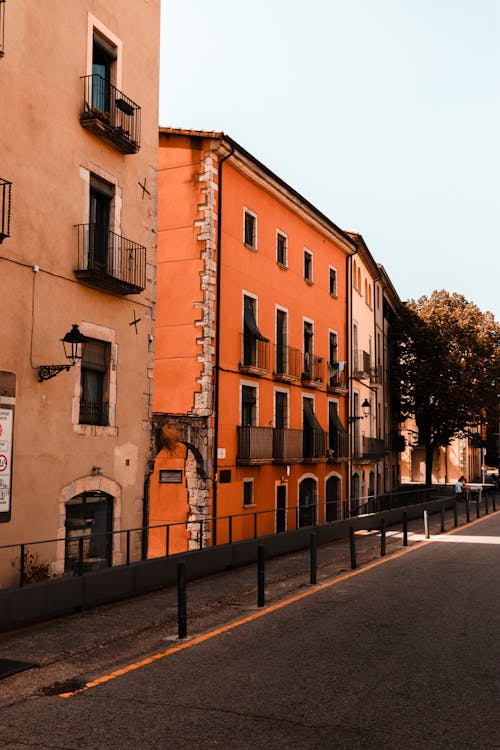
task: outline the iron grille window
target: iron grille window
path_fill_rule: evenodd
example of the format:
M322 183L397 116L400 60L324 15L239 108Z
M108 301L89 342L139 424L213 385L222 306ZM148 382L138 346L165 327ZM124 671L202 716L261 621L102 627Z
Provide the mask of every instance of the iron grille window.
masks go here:
M81 367L80 424L97 425L103 426L108 424L109 380L109 368L111 344L89 338L85 349Z
M245 210L244 219L244 244L253 249L256 249L256 216Z

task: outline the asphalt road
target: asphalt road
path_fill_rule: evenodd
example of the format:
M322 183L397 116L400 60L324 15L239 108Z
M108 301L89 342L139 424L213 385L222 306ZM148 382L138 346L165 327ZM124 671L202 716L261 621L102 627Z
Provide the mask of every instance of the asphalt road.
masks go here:
M65 698L37 693L4 704L0 716L0 749L5 750L101 750L211 748L244 749L304 748L387 749L438 748L460 750L500 748L499 708L500 554L500 512L459 530L370 564L366 568L331 579L323 578L317 587L301 587L263 609L247 608L240 618L204 631L186 642L164 640L157 659L138 667L146 652L128 650L128 665L120 675L113 675L113 668L101 674L106 681Z

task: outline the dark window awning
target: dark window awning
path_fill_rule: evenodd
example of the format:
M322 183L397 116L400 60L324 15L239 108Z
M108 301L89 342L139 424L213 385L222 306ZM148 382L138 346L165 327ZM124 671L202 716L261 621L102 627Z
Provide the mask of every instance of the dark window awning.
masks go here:
M247 331L257 339L266 342L270 340L263 336L258 328L252 304L250 299L245 298L244 311L244 324Z
M322 428L318 421L314 412L313 405L312 401L308 399L304 399L303 403L304 425L306 422L310 429L316 432L323 432Z
M329 415L329 427L331 432L337 431L341 433L346 433L346 429L342 424L336 409L334 410L331 409Z

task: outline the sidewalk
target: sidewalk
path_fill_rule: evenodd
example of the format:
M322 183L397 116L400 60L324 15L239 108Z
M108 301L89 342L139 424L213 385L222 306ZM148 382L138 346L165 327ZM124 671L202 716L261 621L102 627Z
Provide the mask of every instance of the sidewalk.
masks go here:
M166 641L177 639L177 592L174 586L161 591L0 634L0 658L33 663L36 667L0 680L0 706L45 691L57 683L91 678L103 669L116 669L126 662L130 652L137 658L165 648ZM257 574L256 565L228 571L189 583L187 590L188 616L188 637L231 621L257 609ZM307 550L266 561L266 605L310 585L310 552ZM336 577L350 570L349 539L344 539L319 547L317 557L317 583ZM380 558L380 533L356 532L356 554L358 568ZM386 557L404 548L401 529L395 527L386 531ZM421 545L424 531L423 521L409 522L408 547ZM429 529L432 536L440 533L441 514L430 516ZM453 528L453 513L449 511L446 515L446 531ZM459 526L465 523L465 508L459 508ZM475 520L475 514L471 513L471 521Z

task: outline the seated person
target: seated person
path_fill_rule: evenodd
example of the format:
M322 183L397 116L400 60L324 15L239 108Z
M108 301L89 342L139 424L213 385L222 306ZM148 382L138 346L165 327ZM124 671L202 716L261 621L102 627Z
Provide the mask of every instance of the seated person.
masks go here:
M454 486L455 490L455 498L456 500L464 498L465 483L465 478L462 474L458 479Z

